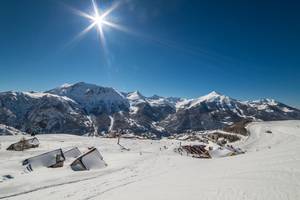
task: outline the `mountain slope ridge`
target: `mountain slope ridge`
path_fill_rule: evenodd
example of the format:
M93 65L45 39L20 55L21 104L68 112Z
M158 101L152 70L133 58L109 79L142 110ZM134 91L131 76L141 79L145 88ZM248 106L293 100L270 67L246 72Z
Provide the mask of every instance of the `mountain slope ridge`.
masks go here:
M144 96L138 91L126 93L122 92L110 87L104 87L82 82L72 84L65 84L61 86L42 93L30 92L0 92L0 123L28 132L47 133L58 133L62 132L76 134L80 135L88 133L92 133L105 134L109 132L113 132L158 135L158 136L189 131L196 131L222 128L227 125L246 119L258 121L283 120L300 119L300 110L289 106L271 99L263 99L252 101L241 101L219 93L214 91L206 95L193 99L186 99L174 97L164 97L156 95L149 97ZM93 120L89 117L92 116Z

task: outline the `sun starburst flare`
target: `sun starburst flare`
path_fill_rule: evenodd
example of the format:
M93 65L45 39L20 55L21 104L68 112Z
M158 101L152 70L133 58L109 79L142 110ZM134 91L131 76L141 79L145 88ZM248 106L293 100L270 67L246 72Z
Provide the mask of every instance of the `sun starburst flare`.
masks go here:
M97 4L96 0L92 0L92 5L93 9L92 13L87 13L73 8L72 10L77 14L87 19L92 23L88 26L73 39L79 39L94 28L96 28L98 32L100 41L102 46L104 47L105 45L104 26L108 26L108 27L120 30L124 30L124 27L121 26L109 20L109 16L120 4L120 2L118 2L114 3L111 7L106 10L101 10L99 6Z
M183 44L176 42L172 41L168 39L157 38L147 34L143 33L137 31L114 22L113 21L111 16L110 16L113 11L120 6L123 1L119 0L112 4L112 6L105 10L100 7L95 0L91 0L92 6L92 12L88 13L82 11L66 5L70 9L76 14L80 16L85 18L90 21L90 24L72 39L66 46L68 46L80 39L86 34L92 30L92 29L96 28L99 36L100 43L102 50L106 58L108 55L105 39L104 31L105 27L108 27L117 30L148 42L167 48L178 50L188 54L199 55L205 57L209 59L214 59L217 57L224 60L231 61L232 59L223 55L222 55L202 49L190 47L190 45Z

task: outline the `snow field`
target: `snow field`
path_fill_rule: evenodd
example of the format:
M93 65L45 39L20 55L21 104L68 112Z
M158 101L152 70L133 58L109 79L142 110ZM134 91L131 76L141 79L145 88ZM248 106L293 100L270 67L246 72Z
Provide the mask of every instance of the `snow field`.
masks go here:
M117 139L98 138L84 137L60 134L54 135L44 135L38 136L41 147L22 152L9 152L5 150L8 145L18 140L20 136L0 136L1 147L0 152L0 198L13 199L84 199L127 200L143 199L147 200L186 199L192 200L205 199L220 199L224 200L241 199L289 199L296 200L300 198L300 121L280 121L276 122L262 122L249 124L248 129L252 135L246 139L233 144L246 150L245 154L230 157L211 159L197 159L173 153L173 148L177 147L179 141L166 139L153 141L145 140L121 139L121 144L131 151L122 151L117 144ZM67 149L77 145L81 151L86 151L88 146L94 146L98 148L103 156L108 166L104 169L79 172L71 171L67 161L63 168L52 169L42 168L26 174L20 164L23 159L60 147ZM1 177L8 174L13 175L13 179L1 181ZM162 147L167 145L168 149Z

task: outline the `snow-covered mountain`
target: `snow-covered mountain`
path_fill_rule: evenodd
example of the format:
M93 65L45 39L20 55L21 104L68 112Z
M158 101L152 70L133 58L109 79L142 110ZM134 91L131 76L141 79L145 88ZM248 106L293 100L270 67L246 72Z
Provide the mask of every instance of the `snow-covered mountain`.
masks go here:
M231 107L231 103L233 103L234 99L231 99L231 98L220 94L214 91L204 96L198 97L200 98L185 100L181 101L176 104L178 110L183 109L189 109L193 107L199 106L200 104L204 102L209 103L216 103L220 108L223 107Z
M244 119L249 119L259 121L282 120L295 119L299 119L300 115L300 111L284 104L268 99L264 99L256 101L248 101L246 102L237 100L213 91L213 92L195 99L185 100L177 103L176 106L177 110L175 114L168 117L161 122L161 126L165 127L168 132L183 132L187 130L201 130L221 128L231 123L240 121Z
M118 132L125 133L129 132L137 134L153 134L158 135L184 132L188 130L192 130L196 131L201 130L221 128L229 124L240 121L244 119L249 119L259 121L300 119L300 110L291 107L271 99L263 99L255 101L240 101L218 93L213 92L195 99L186 99L170 97L163 97L155 95L150 97L146 97L137 91L128 93L120 92L112 88L99 86L82 82L74 84L61 86L43 93L27 92L4 92L0 93L0 124L4 124L26 132L49 133L69 133L81 135L89 133L93 133L103 134L111 132Z
M65 96L70 98L74 100L78 103L89 113L96 114L107 113L111 114L123 110L127 111L129 108L129 103L127 99L121 93L116 90L112 88L107 87L103 87L92 84L88 84L83 82L80 82L75 84L71 85L66 84L54 89L47 91L47 93L55 94L61 96Z
M0 123L31 133L31 132L42 133L51 133L55 132L60 133L66 132L76 134L82 134L90 132L92 129L92 125L83 111L79 104L78 104L73 100L67 97L44 93L13 92L4 92L0 94Z

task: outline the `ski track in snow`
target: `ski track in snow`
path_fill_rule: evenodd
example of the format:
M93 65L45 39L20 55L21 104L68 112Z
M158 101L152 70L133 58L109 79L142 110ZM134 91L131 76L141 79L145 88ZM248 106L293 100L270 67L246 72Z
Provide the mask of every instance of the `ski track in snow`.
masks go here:
M92 177L85 178L77 180L73 180L73 181L66 182L50 185L45 186L41 187L26 191L14 194L1 197L0 198L0 199L11 198L9 197L14 197L30 193L38 191L47 189L52 188L69 184L78 183L83 181L90 180L101 177L101 176L105 176L107 174L102 174ZM111 170L107 173L112 173L116 172L120 170L122 170L122 168L120 169L115 170Z
M186 199L196 200L200 199L220 199L224 200L241 199L290 199L295 200L300 199L300 121L280 121L278 122L266 122L252 123L247 126L250 135L247 139L234 144L248 151L244 154L230 157L206 160L177 155L173 152L173 148L178 145L179 141L163 139L159 141L143 140L133 140L121 139L121 144L127 147L130 151L121 151L115 139L93 138L65 135L40 135L41 147L23 152L8 152L3 149L20 136L0 136L2 147L0 154L0 177L5 174L12 174L15 178L11 180L0 182L0 199L68 199L78 199L91 200L95 199L116 200L124 199L128 200L143 199L147 200ZM87 146L97 146L108 164L106 168L84 172L72 172L67 163L62 169L38 169L31 173L25 174L21 173L20 161L27 157L61 146L65 148L77 145L82 151ZM163 146L168 146L167 150L158 150ZM267 129L273 133L266 133Z

